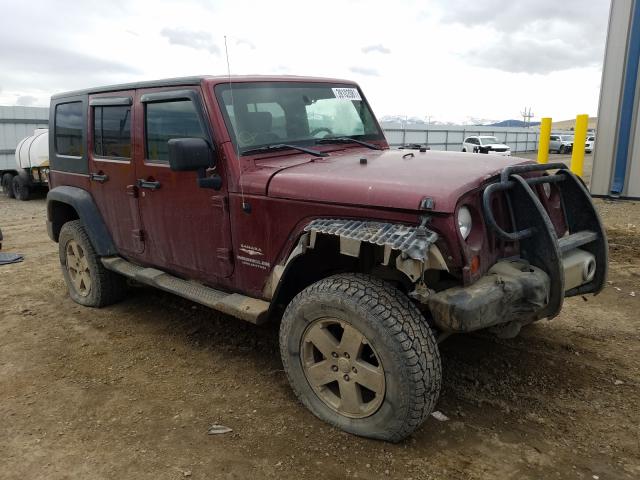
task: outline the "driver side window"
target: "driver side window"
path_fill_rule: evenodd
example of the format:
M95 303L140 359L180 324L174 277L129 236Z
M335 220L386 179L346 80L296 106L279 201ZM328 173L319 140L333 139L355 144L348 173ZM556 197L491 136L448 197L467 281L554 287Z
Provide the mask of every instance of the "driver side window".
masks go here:
M171 101L148 103L145 108L146 150L146 158L152 162L161 163L168 163L169 159L168 150L168 141L173 138L191 138L195 137L206 138L201 125L194 104L189 100Z

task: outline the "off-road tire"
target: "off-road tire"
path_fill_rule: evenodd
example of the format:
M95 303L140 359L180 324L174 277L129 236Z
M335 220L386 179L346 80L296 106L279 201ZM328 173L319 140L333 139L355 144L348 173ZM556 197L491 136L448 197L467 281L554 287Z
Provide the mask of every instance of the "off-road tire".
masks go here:
M7 198L14 198L15 196L13 188L13 181L14 175L10 173L5 173L2 177L2 186L4 194Z
M17 200L25 201L29 200L30 196L30 189L29 182L25 178L18 175L13 178L12 183L13 191L14 195Z
M388 283L364 274L339 274L314 283L296 296L286 308L280 328L280 347L283 364L294 393L313 414L326 422L355 435L395 442L403 440L424 422L435 406L441 387L441 363L437 343L423 316L406 295ZM306 377L301 358L302 339L307 327L319 318L338 318L358 329L381 358L386 385L384 399L376 412L364 418L350 418L330 408L315 392Z
M125 278L105 268L98 257L80 220L64 223L59 236L59 256L64 278L68 288L71 299L82 305L90 307L103 307L120 301L126 293L126 282ZM70 241L76 242L81 248L85 255L88 267L91 285L88 294L82 295L76 288L71 278L67 264L67 247Z

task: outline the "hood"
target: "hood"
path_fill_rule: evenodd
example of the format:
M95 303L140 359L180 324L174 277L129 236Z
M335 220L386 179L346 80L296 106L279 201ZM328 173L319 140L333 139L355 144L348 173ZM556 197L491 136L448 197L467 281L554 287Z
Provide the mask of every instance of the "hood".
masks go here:
M500 148L510 149L511 148L507 145L505 144L495 143L493 144L489 144L483 145L483 147Z
M272 197L318 202L412 210L417 210L423 197L431 197L434 201L434 212L452 213L460 196L483 183L487 179L499 173L501 169L509 165L532 162L524 159L487 155L470 155L459 152L390 150L374 151L357 148L334 152L330 156L282 168L271 176L266 194ZM361 158L367 158L366 163L361 163Z

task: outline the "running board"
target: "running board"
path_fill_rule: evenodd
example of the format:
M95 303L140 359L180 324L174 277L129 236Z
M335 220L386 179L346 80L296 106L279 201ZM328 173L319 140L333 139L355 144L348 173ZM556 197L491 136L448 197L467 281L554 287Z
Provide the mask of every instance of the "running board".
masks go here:
M235 293L231 294L210 288L198 283L181 279L154 268L147 268L136 265L118 256L101 257L102 264L108 269L143 284L158 288L240 319L256 324L261 324L266 321L269 308L269 302Z

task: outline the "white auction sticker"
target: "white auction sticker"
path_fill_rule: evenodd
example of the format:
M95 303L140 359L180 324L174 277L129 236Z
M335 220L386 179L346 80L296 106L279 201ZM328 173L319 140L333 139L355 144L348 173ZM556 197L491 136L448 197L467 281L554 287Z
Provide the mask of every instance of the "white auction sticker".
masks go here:
M355 88L331 88L336 98L346 100L357 100L361 101L362 99L359 94L358 90Z

